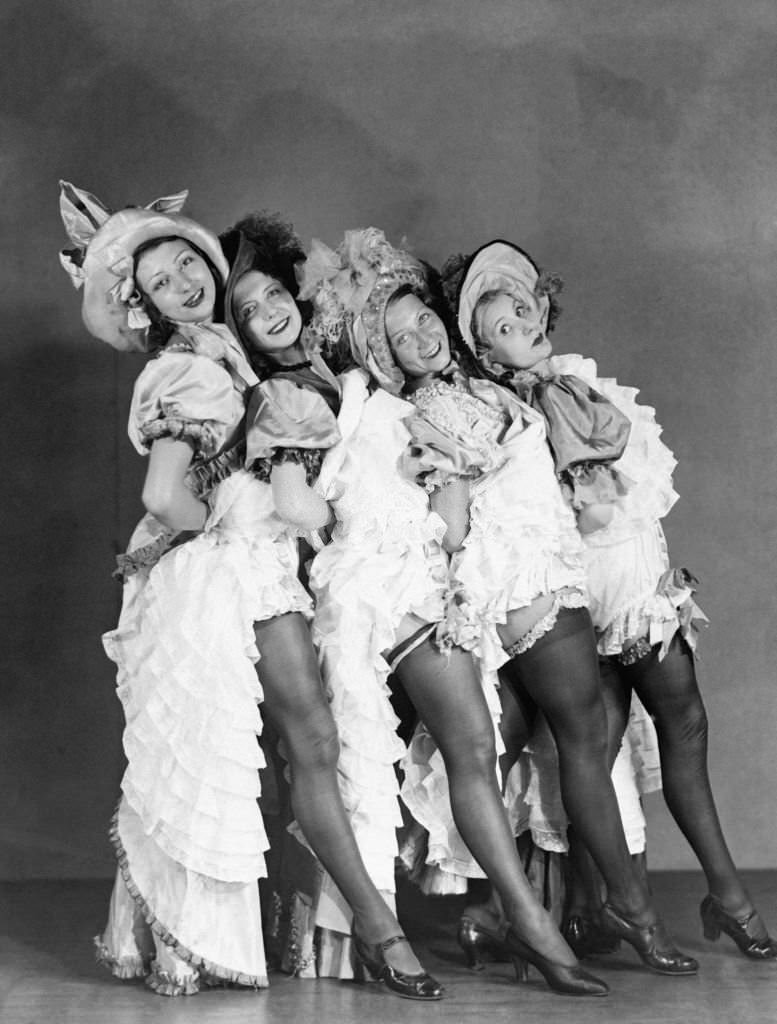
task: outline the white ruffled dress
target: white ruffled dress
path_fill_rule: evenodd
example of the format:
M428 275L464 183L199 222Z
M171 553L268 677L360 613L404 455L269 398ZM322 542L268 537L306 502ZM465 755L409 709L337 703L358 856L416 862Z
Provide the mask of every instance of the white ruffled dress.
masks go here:
M124 747L128 763L122 782L122 798L111 830L119 864L106 930L97 941L102 960L121 978L146 976L148 985L165 994L195 993L202 984L234 983L258 988L267 984L257 879L264 875L265 831L259 806L261 755L260 689L253 623L291 611L312 614L310 598L298 580L296 542L273 510L270 487L242 469L242 449L228 450L238 437L244 413L244 391L257 380L236 343L200 345L196 330L189 338L176 337L140 374L133 396L128 433L141 453L158 437L187 439L196 452L190 473L192 486L206 496L210 511L203 532L165 552L157 562L128 578L119 625L104 637L105 650L118 667L118 694L125 712ZM154 535L147 517L134 538L135 547Z
M387 654L396 644L398 626L409 613L430 624L443 622L448 584L447 558L439 545L446 528L441 518L430 511L427 493L400 473L399 464L411 438L403 422L413 411L412 405L381 390L369 394L364 372L355 369L342 375L342 402L338 420L341 439L324 457L317 488L331 504L337 519L330 542L316 554L309 578L316 602L313 632L340 737L339 773L343 797L365 865L375 885L391 903L395 887L396 828L401 824L395 766L406 750L396 731L399 723L389 699ZM343 932L350 931L350 920L336 891L321 903L319 923Z

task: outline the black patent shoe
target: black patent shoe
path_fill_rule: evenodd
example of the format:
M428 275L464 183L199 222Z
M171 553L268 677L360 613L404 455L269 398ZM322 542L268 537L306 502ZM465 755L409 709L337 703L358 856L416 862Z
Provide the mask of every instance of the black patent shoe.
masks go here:
M469 969L481 972L484 968L484 959L493 962L506 962L512 960L502 937L465 914L460 920L457 935L457 940L465 956Z
M577 996L606 996L610 992L606 983L585 971L579 964L569 966L548 959L519 937L511 926L505 935L504 946L509 952L513 961L518 982L526 982L528 975L528 963L532 964L543 976L551 989L561 994Z
M639 925L622 914L609 903L605 903L601 908L600 917L603 929L626 941L635 949L644 964L657 973L674 976L684 976L696 974L699 966L696 960L684 954L674 946L660 918L647 925Z
M397 943L408 941L404 935L400 934L373 945L368 945L354 932L352 936L354 949L357 957L374 979L382 982L388 989L401 997L416 1000L440 1000L443 992L442 986L426 972L411 975L399 971L385 960L385 951Z
M603 930L595 920L584 915L574 914L567 919L562 928L562 936L578 958L583 959L590 956L604 955L614 953L619 949L621 942L620 938L611 932Z
M739 917L729 914L716 896L710 894L705 897L700 906L700 912L705 939L716 941L722 931L730 937L744 955L752 959L763 960L777 959L777 943L770 937L760 916L755 909Z

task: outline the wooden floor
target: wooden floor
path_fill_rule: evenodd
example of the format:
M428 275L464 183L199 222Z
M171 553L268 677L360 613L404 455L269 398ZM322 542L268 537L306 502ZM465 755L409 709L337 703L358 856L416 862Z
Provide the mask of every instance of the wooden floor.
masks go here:
M752 963L740 955L729 939L710 944L701 935L697 906L705 891L701 874L660 872L652 877L657 901L680 946L702 962L698 977L673 979L649 974L629 949L587 964L612 987L608 999L576 999L553 994L534 972L525 986L515 985L510 964L491 964L486 972L477 975L466 970L454 939L461 898L425 899L409 888L400 891L400 915L427 968L445 985L445 998L439 1003L421 1004L396 998L379 987L331 980L303 981L273 974L269 990L254 992L212 990L191 998L165 999L154 995L139 982L120 983L93 962L91 937L103 924L110 886L106 881L0 883L0 1023L5 1024L144 1024L150 1022L229 1024L352 1024L415 1024L421 1022L456 1024L566 1024L658 1024L777 1024L777 963ZM759 872L745 876L752 895L773 930L777 932L777 872Z

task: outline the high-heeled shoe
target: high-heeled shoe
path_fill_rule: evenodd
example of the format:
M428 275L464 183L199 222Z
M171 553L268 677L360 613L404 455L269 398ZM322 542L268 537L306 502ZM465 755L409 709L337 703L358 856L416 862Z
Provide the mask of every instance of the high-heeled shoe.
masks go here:
M504 945L513 959L517 982L526 982L528 975L527 963L531 963L543 976L551 989L562 994L581 996L607 996L610 990L605 982L588 973L578 964L571 966L549 960L517 935L511 926L505 936Z
M418 974L406 974L398 970L385 960L385 951L399 942L407 942L406 936L399 934L384 941L371 945L364 942L354 931L352 937L355 954L374 979L380 981L391 991L404 998L419 1000L438 1000L442 997L443 987L425 971Z
M483 956L487 957L492 962L506 962L511 959L503 940L497 933L491 931L479 922L464 914L460 920L457 935L457 941L463 952L468 966L472 971L482 971L484 967Z
M769 935L764 923L755 909L739 917L729 914L725 909L718 898L710 894L705 897L700 906L700 914L705 938L714 942L719 938L721 931L726 933L735 943L741 952L749 958L762 960L777 959L777 943Z
M628 942L635 950L644 964L657 973L677 976L697 974L699 964L695 959L684 954L674 946L660 918L648 925L639 925L618 911L610 903L605 903L600 910L600 918L603 929Z
M621 942L620 938L611 932L604 931L599 925L597 921L583 914L575 914L568 917L564 923L561 930L564 939L578 958L583 959L590 956L604 955L614 953L619 949Z

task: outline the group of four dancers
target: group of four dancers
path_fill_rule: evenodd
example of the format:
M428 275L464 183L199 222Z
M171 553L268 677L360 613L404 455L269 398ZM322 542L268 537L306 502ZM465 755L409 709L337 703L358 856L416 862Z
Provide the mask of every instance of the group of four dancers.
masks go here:
M676 499L670 479L674 463L649 409L579 356L553 356L548 334L557 317L558 278L542 273L518 247L498 240L436 272L373 230L348 232L335 252L316 242L307 257L291 228L274 216L247 216L219 238L180 213L185 194L112 213L91 194L62 182L60 207L73 248L61 260L83 293L82 317L90 333L120 350L153 353L134 385L129 426L131 442L149 460L142 497L147 510L122 561L125 580L121 621L103 640L117 666L127 766L112 830L119 868L98 955L119 978L142 977L161 995L190 994L209 984L267 985L258 888L267 842L259 797L263 718L280 738L297 834L315 855L347 915L355 959L392 991L412 999L439 999L442 989L418 961L397 923L393 896L400 795L428 832L428 862L453 873L486 875L495 893L487 908L473 910L460 937L471 960L485 947L514 959L520 979L531 962L556 992L605 996L608 985L587 972L535 894L520 863L497 772L500 668L508 666L547 721L558 755L556 784L577 843L601 875L606 896L581 932L566 933L582 957L604 936L631 944L647 967L662 974L692 975L699 965L673 945L653 905L646 879L629 853L611 775L634 690L656 724L667 805L698 856L710 889L700 909L707 937L726 932L750 957L777 959L777 950L738 878L719 825L706 770L706 720L694 673L692 580L670 567L660 521ZM399 681L421 721L408 750L398 735L388 680Z

